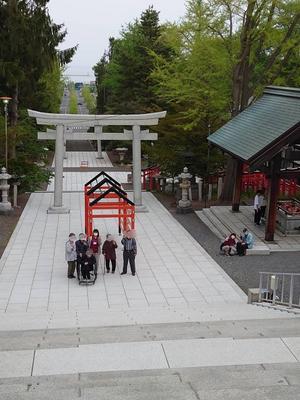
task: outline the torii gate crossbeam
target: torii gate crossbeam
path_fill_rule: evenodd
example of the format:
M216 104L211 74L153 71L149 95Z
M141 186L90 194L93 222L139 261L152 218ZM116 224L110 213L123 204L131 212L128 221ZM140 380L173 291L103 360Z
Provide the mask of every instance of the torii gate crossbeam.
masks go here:
M38 133L38 140L55 140L55 167L54 190L54 204L48 209L48 213L66 213L70 211L63 205L63 170L64 148L66 140L97 140L99 144L103 140L132 140L133 160L133 180L134 202L136 207L136 211L147 211L142 202L141 171L141 140L157 140L157 133L151 133L147 130L140 130L144 126L153 126L158 124L160 118L166 117L166 111L144 114L112 115L57 114L45 113L32 110L28 110L29 116L36 118L37 124L55 126L56 130ZM133 130L126 130L122 133L102 133L102 126L131 126ZM94 133L82 132L68 132L68 127L79 127L94 128Z

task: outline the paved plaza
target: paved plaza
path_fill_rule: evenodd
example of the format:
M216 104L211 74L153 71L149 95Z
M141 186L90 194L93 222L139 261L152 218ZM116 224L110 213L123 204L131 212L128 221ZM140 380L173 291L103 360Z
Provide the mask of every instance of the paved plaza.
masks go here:
M149 212L136 214L136 224L138 248L136 276L118 274L122 269L122 250L116 219L97 219L95 224L104 239L106 233L112 233L118 242L116 274L104 274L103 259L95 286L79 286L77 280L67 279L64 248L69 232L78 234L84 230L83 184L97 174L88 170L81 172L64 172L64 205L70 209L70 214L46 214L53 201L53 181L49 184L48 191L31 195L0 262L0 394L1 400L18 399L73 399L78 398L123 400L142 399L179 400L247 398L243 391L245 385L250 393L257 385L258 395L274 399L274 393L284 394L280 385L286 385L284 395L296 398L294 382L300 374L300 360L299 315L246 304L246 295L228 276L203 248L161 204L151 193L143 193L143 201ZM72 167L87 158L99 167L110 166L106 154L103 160L96 159L94 152L68 154L68 166ZM111 172L112 177L121 182L127 182L127 172Z
M31 196L13 235L1 259L2 271L0 276L1 294L1 311L25 311L35 309L48 310L86 309L119 306L144 306L156 304L164 306L176 304L186 304L196 302L204 304L245 301L245 296L242 292L189 234L181 226L150 193L144 193L144 201L150 212L137 214L136 221L138 246L137 267L137 278L129 275L122 277L118 273L122 266L122 248L117 231L117 220L97 220L96 225L104 237L107 232L114 234L119 246L117 250L117 274L100 275L95 285L87 288L79 286L76 280L66 280L66 263L64 259L64 248L69 232L82 233L84 213L82 193L64 193L64 204L70 208L70 214L52 215L45 213L52 200L52 193L38 193ZM101 269L104 261L101 257Z
M64 160L63 166L67 168L74 167L81 167L83 161L87 163L86 167L111 167L113 166L106 152L102 153L103 158L99 159L97 157L97 153L93 151L67 151L66 154L67 157ZM56 166L55 165L55 157L53 160L52 167Z

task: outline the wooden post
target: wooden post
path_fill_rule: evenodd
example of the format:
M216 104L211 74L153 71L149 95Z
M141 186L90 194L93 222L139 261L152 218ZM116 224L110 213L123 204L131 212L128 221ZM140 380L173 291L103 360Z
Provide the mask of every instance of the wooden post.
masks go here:
M235 177L234 190L232 202L232 212L239 212L240 201L241 195L242 180L243 170L243 164L241 160L235 159L235 171L234 175Z
M209 183L208 186L208 194L207 198L208 196L208 201L211 201L212 199L212 191L213 187L212 183Z
M280 182L280 173L279 175L281 164L281 156L277 155L271 162L271 172L269 181L268 200L268 207L267 205L268 213L266 226L265 233L265 241L274 241L274 236L276 225L277 201L279 192Z
M222 177L218 177L217 192L217 199L220 199L222 193L223 185L223 179Z

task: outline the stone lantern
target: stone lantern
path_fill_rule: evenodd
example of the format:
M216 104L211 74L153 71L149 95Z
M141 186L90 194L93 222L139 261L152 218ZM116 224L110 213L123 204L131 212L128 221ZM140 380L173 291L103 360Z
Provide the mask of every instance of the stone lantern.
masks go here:
M124 148L126 147L122 148L116 148L115 151L119 154L119 158L121 165L125 165L123 163L125 155L128 150L128 148Z
M1 196L2 201L0 203L0 212L4 213L12 210L12 208L11 204L8 200L8 193L10 186L8 183L8 181L12 176L7 173L5 168L4 166L1 170L0 179L0 190L2 193L2 198Z
M179 200L177 208L177 213L187 213L192 212L192 205L191 201L188 196L191 185L190 178L191 180L192 176L188 171L188 167L184 167L183 171L179 176L179 178L181 178L180 188L182 189L182 196L181 200Z

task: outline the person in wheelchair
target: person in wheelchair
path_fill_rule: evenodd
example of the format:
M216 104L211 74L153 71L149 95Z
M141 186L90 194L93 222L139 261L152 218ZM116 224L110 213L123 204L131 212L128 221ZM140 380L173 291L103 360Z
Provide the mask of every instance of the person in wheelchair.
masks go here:
M81 274L83 279L86 280L90 280L91 278L91 271L93 271L94 273L96 266L96 260L92 250L90 249L88 249L85 254L84 253L81 259Z

